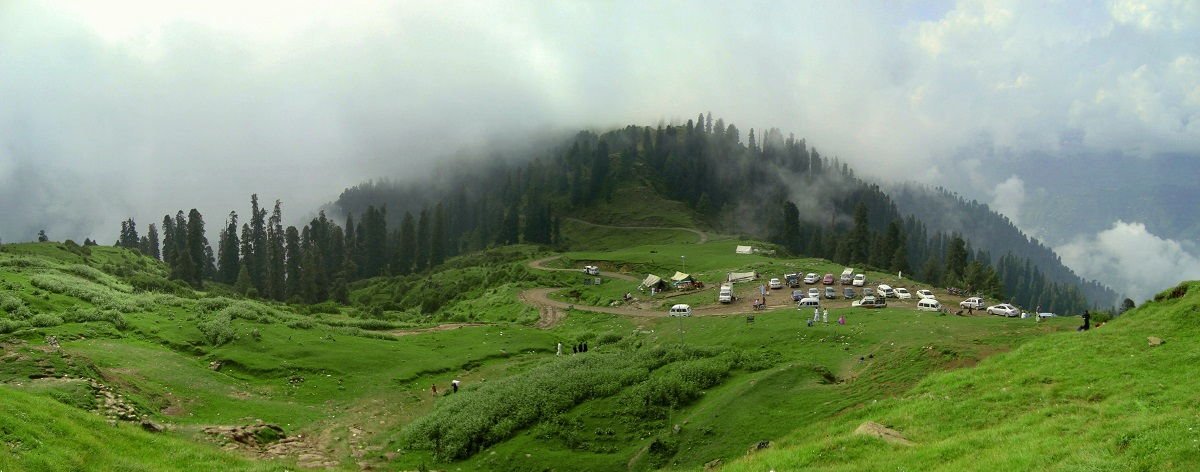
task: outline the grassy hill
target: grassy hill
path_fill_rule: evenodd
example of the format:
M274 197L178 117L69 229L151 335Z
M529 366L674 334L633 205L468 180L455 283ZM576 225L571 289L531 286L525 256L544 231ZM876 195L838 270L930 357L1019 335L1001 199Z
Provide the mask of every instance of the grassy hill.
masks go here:
M832 318L846 316L847 324L805 325L811 311L796 311L779 292L768 297L775 307L746 320L744 300L715 316L665 318L662 306L683 301L702 309L716 306L715 283L731 271L759 271L764 279L736 287L747 298L761 282L786 272L840 273L841 267L826 260L772 256L770 245L678 230L679 238L662 241L626 230L591 225L617 242L625 231L627 243L554 254L533 246L513 246L465 255L421 276L374 278L354 284L351 305L291 305L244 299L215 284L200 291L167 280L161 264L123 249L51 243L4 245L0 254L0 398L0 431L13 455L0 458L0 469L183 470L191 468L243 470L321 467L344 469L620 470L691 469L728 463L735 469L841 467L828 459L832 446L865 469L887 465L887 454L905 453L915 469L945 458L950 468L970 468L968 448L1013 434L1030 443L1023 461L993 453L997 467L1041 467L1044 454L1081 461L1116 447L1102 431L1086 432L1088 456L1072 453L1077 438L1059 432L1103 421L1130 428L1122 450L1141 451L1160 439L1150 425L1188 426L1189 416L1170 416L1183 397L1174 386L1187 384L1165 361L1190 359L1170 330L1183 332L1185 319L1159 314L1151 306L1088 334L1073 333L1077 320L1065 318L1048 322L916 312L913 301L895 301L883 311L851 308L846 300L828 301ZM637 292L636 283L609 273L669 275L684 265L710 288L654 296ZM250 446L207 433L206 429L254 425L260 421L281 427L284 435ZM905 450L848 434L866 419L893 426L918 444ZM1169 340L1149 351L1124 338L1072 345L1125 332L1127 325ZM1081 383L1140 352L1146 371L1110 373L1104 386ZM524 298L531 289L560 290L549 295L575 307L555 310ZM869 283L928 288L892 274L867 271ZM587 262L601 264L604 283L589 286L575 269ZM1156 452L1138 452L1142 464L1191 464ZM165 424L166 433L148 434L122 416ZM1023 375L1011 378L991 357L1019 360ZM947 409L966 419L992 410L1007 414L955 422L939 417ZM636 292L640 302L611 309L625 291ZM751 244L767 252L736 256L738 244ZM115 392L128 415L109 405L105 392ZM111 450L90 446L114 430ZM551 256L559 271L530 266ZM1186 297L1165 302L1191 310L1195 304ZM449 380L462 380L463 391L448 395ZM1132 379L1161 374L1161 385ZM571 354L571 347L587 341L588 353ZM1051 411L1021 412L1040 401ZM770 443L770 447L745 459L746 450ZM1161 326L1132 323L1142 318L1161 319ZM1073 362L1083 366L1064 373L1056 366ZM1105 402L1137 393L1137 401ZM945 449L919 453L950 439ZM814 446L814 434L832 438ZM1012 432L1036 424L1032 433Z
M1196 470L1200 467L1200 408L1194 398L1198 383L1188 367L1200 358L1193 341L1200 332L1200 283L1190 282L1159 295L1158 299L1096 329L1082 333L1070 332L1047 335L985 361L973 368L932 375L901 396L877 402L830 421L798 428L775 450L754 454L730 466L726 470ZM852 432L868 420L899 430L914 446L895 445ZM1164 339L1166 344L1151 346L1150 337Z

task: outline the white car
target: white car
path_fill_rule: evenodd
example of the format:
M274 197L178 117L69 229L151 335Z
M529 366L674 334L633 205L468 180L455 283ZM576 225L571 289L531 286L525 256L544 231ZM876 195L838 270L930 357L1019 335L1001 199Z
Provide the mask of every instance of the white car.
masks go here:
M959 303L960 308L965 309L979 309L981 310L985 308L985 305L983 299L979 297L971 297Z
M901 299L911 299L912 295L908 292L906 288L895 288L894 290L896 298Z
M925 289L921 289L916 292L917 296L921 299L936 299L935 295L929 290Z
M931 311L936 312L941 311L941 305L939 301L933 298L923 298L918 301L917 306L917 311Z
M852 284L854 286L858 286L860 287L865 285L866 279L865 274L855 274Z
M807 297L812 298L818 298L820 297L820 293L819 289L815 288L810 288L807 293Z
M883 308L887 306L886 301L882 298L877 298L873 296L866 296L859 300L853 301L851 307L874 308Z
M780 279L778 278L772 278L769 282L769 288L772 289L782 289L783 285Z
M896 294L892 287L885 284L881 284L877 286L876 294L881 298L896 298Z
M818 279L818 275L814 273L807 273L803 280L805 284L814 284L816 283Z
M999 305L994 305L987 308L987 312L990 314L1011 317L1017 317L1020 313L1017 308L1009 304L997 304Z
M597 266L588 265L584 267L584 272L589 275L599 275L600 272L598 266Z
M669 316L674 317L687 317L691 316L692 312L690 305L684 304L675 304L669 311Z
M718 302L723 303L732 303L735 297L734 296L732 286L728 284L724 284L719 288Z
M1042 312L1044 313L1039 313L1036 315L1040 318L1049 318L1056 317L1059 316L1053 313L1046 312Z

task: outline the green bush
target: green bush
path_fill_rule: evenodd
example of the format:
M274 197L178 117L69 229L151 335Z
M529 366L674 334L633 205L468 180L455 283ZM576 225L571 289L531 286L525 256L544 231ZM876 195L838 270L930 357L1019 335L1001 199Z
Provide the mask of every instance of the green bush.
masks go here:
M5 334L14 332L18 330L26 328L30 326L29 322L18 320L0 319L0 334Z
M199 323L196 327L201 331L204 341L211 346L220 346L236 338L236 333L232 326L232 318L227 314L221 313Z
M51 327L63 324L63 320L61 317L48 313L41 313L34 316L30 322L34 327Z

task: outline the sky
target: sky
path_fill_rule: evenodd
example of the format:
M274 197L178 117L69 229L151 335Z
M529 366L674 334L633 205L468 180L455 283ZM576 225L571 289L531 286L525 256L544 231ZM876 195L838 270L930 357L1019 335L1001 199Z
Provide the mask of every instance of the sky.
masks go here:
M1020 176L989 173L995 161L1017 153L1071 154L1084 150L1142 156L1200 152L1200 2L1184 0L847 2L435 1L277 1L4 0L0 2L0 240L29 240L42 228L54 239L93 237L111 244L123 218L133 217L143 226L179 209L199 208L214 228L231 209L246 213L251 192L268 202L280 198L290 222L298 224L348 186L372 178L414 179L426 175L450 153L504 136L686 120L709 111L744 130L776 126L855 166L859 174L886 181L913 180L980 196L1018 222L1026 188ZM1114 229L1130 237L1158 238L1131 221L1113 221ZM1072 242L1111 252L1098 232Z

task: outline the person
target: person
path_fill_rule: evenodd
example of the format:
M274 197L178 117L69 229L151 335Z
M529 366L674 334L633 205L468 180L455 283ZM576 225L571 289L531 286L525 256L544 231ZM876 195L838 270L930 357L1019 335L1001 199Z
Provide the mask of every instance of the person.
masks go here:
M438 392L437 393L437 389L436 384L432 384L431 387L432 395L436 397Z
M820 321L820 309L818 308L814 308L814 312L813 321L814 323Z
M558 342L556 348L556 354L557 356L561 356L562 354L562 343L560 342Z
M813 327L814 325L814 324L813 320L808 320L807 322L807 326L809 327Z
M822 318L822 322L824 323L828 323L828 317L829 313L827 308L823 308Z
M453 393L457 393L459 389L460 380L454 379L451 383Z
M843 314L841 317L840 315L837 321L839 325L845 325L845 318Z
M577 354L578 352L578 344L572 346L572 350L573 354Z
M584 341L582 347L583 345L583 352L587 352L588 350L588 345L586 341Z
M1083 325L1077 329L1079 331L1086 331L1090 329L1090 313L1086 309L1082 316L1083 321Z

